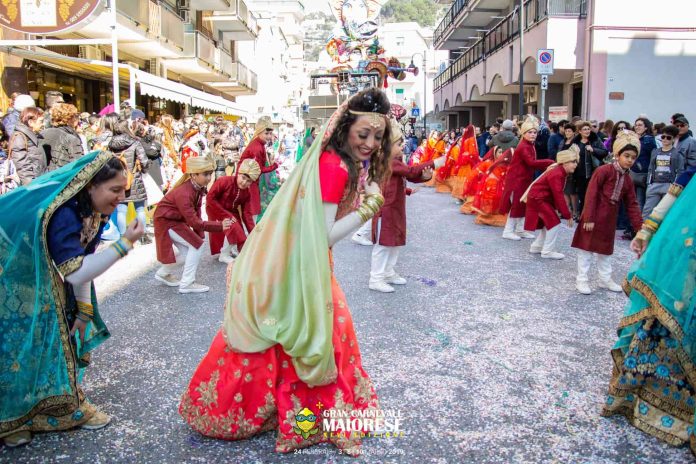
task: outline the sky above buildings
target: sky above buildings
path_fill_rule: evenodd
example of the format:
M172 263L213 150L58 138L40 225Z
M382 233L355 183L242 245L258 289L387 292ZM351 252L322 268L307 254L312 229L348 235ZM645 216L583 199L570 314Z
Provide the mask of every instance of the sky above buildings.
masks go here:
M328 0L301 0L305 7L305 14L316 12L321 12L329 14L331 13L331 11Z

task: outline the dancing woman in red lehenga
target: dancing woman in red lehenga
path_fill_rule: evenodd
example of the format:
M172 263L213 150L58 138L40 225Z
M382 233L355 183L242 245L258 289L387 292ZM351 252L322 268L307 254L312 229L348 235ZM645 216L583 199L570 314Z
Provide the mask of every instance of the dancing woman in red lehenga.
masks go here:
M334 277L330 247L358 227L376 212L383 201L377 184L389 175L390 129L386 117L390 106L386 96L379 90L372 89L359 93L339 108L291 176L284 184L262 220L250 235L239 257L228 269L228 297L225 308L225 321L183 395L179 411L186 422L203 435L230 440L240 440L268 431L277 431L276 452L288 452L322 442L331 442L346 454L360 455L361 438L354 433L332 434L322 429L321 412L330 409L347 412L378 410L378 402L372 382L362 366L358 344L346 298ZM362 204L354 211L360 163L370 160L369 181Z

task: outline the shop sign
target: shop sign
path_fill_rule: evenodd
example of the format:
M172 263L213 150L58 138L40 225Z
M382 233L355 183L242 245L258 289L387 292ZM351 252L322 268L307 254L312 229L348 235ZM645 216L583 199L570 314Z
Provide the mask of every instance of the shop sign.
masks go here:
M1 0L0 5L0 26L19 32L35 35L46 35L67 32L81 26L98 15L104 7L105 1L101 0Z
M558 122L559 121L568 119L568 106L549 106L549 119L554 122Z

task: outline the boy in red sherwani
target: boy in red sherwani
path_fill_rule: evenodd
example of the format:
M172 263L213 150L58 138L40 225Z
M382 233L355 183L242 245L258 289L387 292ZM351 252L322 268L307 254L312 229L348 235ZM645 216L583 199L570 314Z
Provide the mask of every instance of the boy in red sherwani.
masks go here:
M519 201L533 181L535 171L547 169L554 162L550 160L536 160L535 142L539 127L536 118L528 117L521 127L522 139L514 150L512 160L506 177L501 207L501 212L508 215L502 237L513 241L523 238L534 238L533 234L523 230L523 223L525 215L525 205Z
M196 271L202 255L205 231L216 232L227 230L231 224L231 219L226 219L221 222L213 221L202 221L201 216L201 206L203 197L206 193L206 187L210 182L215 167L213 161L206 157L193 157L188 159L186 173L158 204L154 216L157 259L162 265L155 275L155 279L169 286L179 286L179 293L200 293L209 291L209 287L196 283ZM172 247L176 246L185 262L182 277L179 282L171 273L176 265L176 258Z
M406 181L417 182L424 182L432 179L432 169L444 166L445 156L418 165L408 166L403 162L403 133L398 122L391 120L392 153L391 176L383 187L385 202L378 214L373 217L372 224L374 248L372 252L371 269L369 285L369 289L387 293L396 291L390 284L405 285L407 280L398 275L394 270L400 250L406 243L406 214L405 201L407 193Z
M274 171L279 168L276 162L266 167L267 154L266 149L266 145L272 140L274 128L271 118L267 116L263 116L258 120L252 141L247 145L240 158L240 163L246 159L252 159L256 161L260 168L262 174ZM255 216L261 213L261 206L259 185L259 181L257 178L250 187L251 203L251 214Z
M622 200L634 230L640 230L642 225L641 211L637 201L633 183L629 173L638 156L641 147L640 140L635 133L627 131L618 135L613 146L616 160L613 164L601 166L593 173L586 193L583 211L577 228L571 246L578 249L578 271L575 288L582 294L591 294L588 275L592 262L593 254L596 258L600 280L599 287L618 293L623 289L612 280L611 256L613 253L616 227L620 201Z
M577 167L579 159L579 151L576 145L557 154L556 163L548 168L531 186L521 201L526 202L525 230L529 231L540 230L535 240L530 247L530 253L540 254L543 259L562 259L566 256L554 250L560 229L559 211L562 218L567 220L570 227L573 223L572 217L565 200L564 189L567 175L572 174Z
M247 233L251 233L255 225L253 216L251 212L251 198L249 188L252 183L257 180L261 173L259 165L253 159L246 159L240 163L237 172L234 176L224 176L217 179L208 193L206 201L206 211L210 221L221 221L229 218L232 222L231 227L224 233L213 232L209 233L211 254L214 255L220 253L219 261L223 263L230 263L234 261L234 257L230 254L233 243L237 245L237 252L241 251L247 237Z

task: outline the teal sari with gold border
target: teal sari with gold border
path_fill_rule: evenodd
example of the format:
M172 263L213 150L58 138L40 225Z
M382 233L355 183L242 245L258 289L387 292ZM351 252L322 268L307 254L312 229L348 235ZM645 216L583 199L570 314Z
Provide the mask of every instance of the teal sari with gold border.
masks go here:
M694 290L696 286L696 211L693 206L696 199L696 182L689 182L668 212L643 256L630 267L625 286L629 299L618 327L618 339L612 351L614 370L602 415L623 414L636 427L673 445L690 443L692 451L696 450L696 440L694 436L694 412L696 404L696 330Z
M90 352L110 336L99 314L94 288L91 293L95 316L88 326L84 344L69 334L70 299L61 272L48 254L47 226L57 209L76 196L113 155L107 152L95 151L59 169L39 177L30 184L0 197L0 437L22 430L39 431L60 430L76 426L90 418L94 408L86 403L79 386L81 371L89 362Z

